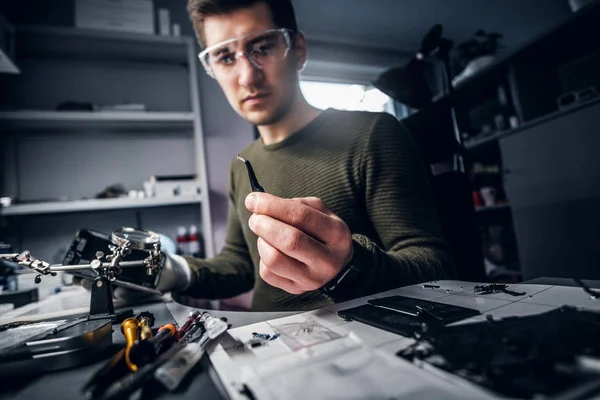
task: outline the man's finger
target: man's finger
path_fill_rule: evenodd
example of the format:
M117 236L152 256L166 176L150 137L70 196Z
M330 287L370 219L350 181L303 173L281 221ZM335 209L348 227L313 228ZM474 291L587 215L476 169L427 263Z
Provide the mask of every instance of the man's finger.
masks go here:
M262 261L260 261L259 269L259 273L261 277L264 281L272 286L279 288L291 294L298 295L304 293L305 291L295 286L291 280L284 278L272 272L266 267Z
M262 238L272 246L288 256L302 263L316 267L322 262L326 262L329 258L329 251L325 245L297 228L269 216L265 215L254 214L250 217L249 224L250 229L258 236Z
M316 239L325 243L330 239L333 231L338 227L334 224L338 222L324 213L316 209L297 200L279 198L279 197L264 193L252 193L246 199L246 205L248 209L254 213L268 216L292 226L306 233Z
M306 290L311 290L313 285L309 276L308 267L304 264L286 255L271 245L263 239L259 237L257 241L257 245L261 261L268 269L270 271L293 282L299 287Z
M316 197L303 197L301 198L294 198L290 200L293 200L298 201L304 204L321 212L326 215L330 216L334 214L330 211L322 200Z

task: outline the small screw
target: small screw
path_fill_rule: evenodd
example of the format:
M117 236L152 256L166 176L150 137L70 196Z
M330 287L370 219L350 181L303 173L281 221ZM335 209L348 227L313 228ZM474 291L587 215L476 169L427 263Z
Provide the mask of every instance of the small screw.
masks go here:
M101 287L103 286L103 282L100 280L98 280L96 284L97 287Z

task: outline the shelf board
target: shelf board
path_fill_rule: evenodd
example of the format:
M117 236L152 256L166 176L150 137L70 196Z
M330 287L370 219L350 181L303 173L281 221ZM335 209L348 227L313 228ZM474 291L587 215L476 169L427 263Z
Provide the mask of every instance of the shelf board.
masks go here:
M507 131L499 132L483 137L476 137L465 141L463 145L467 149L472 149L496 141L500 139L548 122L561 117L580 110L594 105L600 103L600 96L583 103L577 104L536 119L527 122L516 128Z
M480 212L496 211L497 210L509 209L510 208L510 204L506 203L501 203L503 204L498 204L490 206L479 206L475 208L475 211L479 213Z
M457 96L466 93L478 93L481 89L481 85L489 80L490 75L499 74L502 69L507 68L509 64L516 59L527 55L538 62L540 59L555 58L557 55L556 44L558 39L564 37L566 32L580 31L587 28L589 30L597 26L596 21L597 17L600 13L600 3L596 2L592 2L576 12L572 13L566 18L517 47L500 56L494 61L479 70L473 75L467 78L455 86L454 89ZM579 33L576 37L580 37Z
M16 41L17 57L30 56L49 56L58 57L70 56L77 58L127 59L132 61L170 63L188 63L187 47L194 39L185 36L175 37L116 31L85 29L64 26L22 25L16 27Z
M136 112L102 111L95 112L77 111L16 111L12 112L0 112L0 123L9 130L21 131L25 130L64 131L76 130L99 131L123 131L156 130L193 129L194 115L190 112Z
M131 209L172 206L201 203L202 199L201 195L197 196L187 196L168 198L152 198L138 199L125 197L112 199L97 199L66 201L46 202L23 204L17 204L4 208L0 208L0 216L19 216L41 214L67 213L78 212L108 210Z

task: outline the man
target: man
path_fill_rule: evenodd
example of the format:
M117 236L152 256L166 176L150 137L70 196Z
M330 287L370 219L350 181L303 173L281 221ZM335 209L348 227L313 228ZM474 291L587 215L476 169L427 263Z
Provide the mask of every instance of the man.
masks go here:
M229 193L230 205L226 243L220 254L209 260L175 257L168 259L166 271L179 271L160 286L194 297L214 299L231 297L254 289L253 310L304 310L409 284L446 277L453 272L453 261L441 236L429 190L424 166L414 143L395 118L387 114L315 109L306 102L299 88L298 73L308 60L306 38L297 28L293 9L290 0L188 0L188 10L203 50L199 57L208 75L216 79L234 110L243 118L258 127L261 136L239 154L251 162L258 178L267 193L252 193L246 169L240 161L232 160Z

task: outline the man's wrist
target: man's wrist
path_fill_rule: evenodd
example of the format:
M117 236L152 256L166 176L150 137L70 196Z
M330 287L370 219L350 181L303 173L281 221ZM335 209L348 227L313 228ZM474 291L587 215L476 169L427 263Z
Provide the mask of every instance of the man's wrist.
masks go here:
M362 271L357 264L354 256L356 253L354 248L357 244L352 240L352 248L350 251L349 260L343 268L338 273L335 277L330 280L320 288L320 291L329 296L334 297L345 298L353 295L354 289Z

